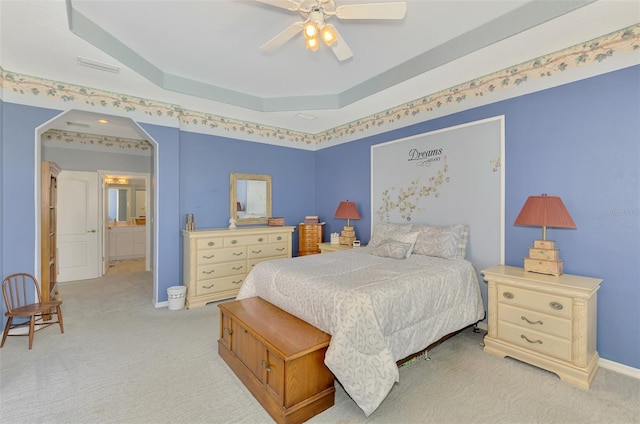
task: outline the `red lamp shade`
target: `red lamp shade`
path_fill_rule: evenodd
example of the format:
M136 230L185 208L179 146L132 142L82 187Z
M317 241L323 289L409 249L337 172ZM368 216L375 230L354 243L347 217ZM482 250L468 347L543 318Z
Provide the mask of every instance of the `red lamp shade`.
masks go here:
M334 215L334 218L339 219L347 219L348 221L347 225L349 225L349 220L354 219L360 219L360 215L358 211L355 203L351 201L341 201Z
M339 219L360 219L360 215L354 202L350 201L341 201L335 213L334 218Z
M541 226L543 229L543 240L546 240L546 227L567 228L577 228L573 220L560 197L544 195L538 196L530 196L525 203L520 213L516 219L513 225L526 226Z

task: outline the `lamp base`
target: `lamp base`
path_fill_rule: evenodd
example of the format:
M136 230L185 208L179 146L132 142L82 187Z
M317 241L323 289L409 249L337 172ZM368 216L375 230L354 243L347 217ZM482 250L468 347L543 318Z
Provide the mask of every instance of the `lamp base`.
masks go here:
M340 246L341 245L346 245L351 246L353 245L353 241L356 239L355 235L355 231L353 226L345 226L341 232L339 239Z
M524 258L524 269L525 271L558 276L563 274L563 261L559 259L559 250L555 248L555 242L551 240L534 240L534 247L529 247L529 257Z

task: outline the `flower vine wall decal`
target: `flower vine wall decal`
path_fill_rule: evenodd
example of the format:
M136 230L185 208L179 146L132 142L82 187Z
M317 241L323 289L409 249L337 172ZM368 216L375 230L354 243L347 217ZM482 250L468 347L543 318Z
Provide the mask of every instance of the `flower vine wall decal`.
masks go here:
M104 149L113 151L116 150L122 152L123 149L129 152L137 151L138 152L146 152L150 153L152 146L147 140L139 140L126 138L67 131L51 129L42 134L43 139L52 142L70 144L78 144L104 148Z
M492 167L492 171L494 172L498 172L501 166L501 158L499 157L490 161L490 163Z
M439 195L438 187L450 181L450 177L444 175L449 171L446 154L443 158L443 164L440 170L438 170L435 176L428 177L428 185L423 185L420 177L411 181L408 187L398 189L395 195L396 187L391 187L383 190L381 205L376 213L379 222L390 222L390 213L397 210L403 220L410 222L414 212L421 212L425 209L418 206L420 199L428 197L432 195L437 198ZM392 200L393 195L396 199Z
M584 42L472 80L441 91L424 96L398 106L316 134L300 132L216 115L204 112L184 109L179 105L122 94L10 72L0 67L0 88L22 95L46 96L66 103L80 101L89 106L107 108L131 113L138 112L149 116L176 119L181 123L195 127L223 130L232 134L241 134L285 142L316 145L360 133L421 115L427 120L429 113L501 90L517 87L534 79L547 78L572 68L576 69L600 63L617 53L626 52L637 52L640 48L640 23L591 40Z

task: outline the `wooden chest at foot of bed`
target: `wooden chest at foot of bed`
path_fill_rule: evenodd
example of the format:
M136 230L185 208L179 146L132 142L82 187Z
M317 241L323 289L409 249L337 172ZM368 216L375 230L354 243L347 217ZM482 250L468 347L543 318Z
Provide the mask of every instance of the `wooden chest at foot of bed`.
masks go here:
M329 335L258 297L254 297L220 304L220 338L218 342L218 353L276 422L282 424L301 423L334 405L334 376L324 363L324 357L330 341Z

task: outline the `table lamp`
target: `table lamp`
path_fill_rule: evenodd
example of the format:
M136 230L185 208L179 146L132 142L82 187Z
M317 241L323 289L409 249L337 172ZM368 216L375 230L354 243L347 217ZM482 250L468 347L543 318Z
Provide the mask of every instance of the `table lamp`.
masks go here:
M342 245L348 245L352 246L355 239L356 239L354 227L350 226L350 219L360 219L360 215L354 202L346 200L348 201L341 201L334 215L334 218L339 219L347 219L347 225L343 229L339 238L339 243Z
M547 227L564 228L577 228L573 220L560 197L543 194L540 196L529 196L513 225L526 226L538 226L542 227L542 240L534 240L534 246L529 249L529 257L524 258L524 270L527 271L558 276L563 273L563 261L559 259L559 251L555 246L554 240L547 240Z

